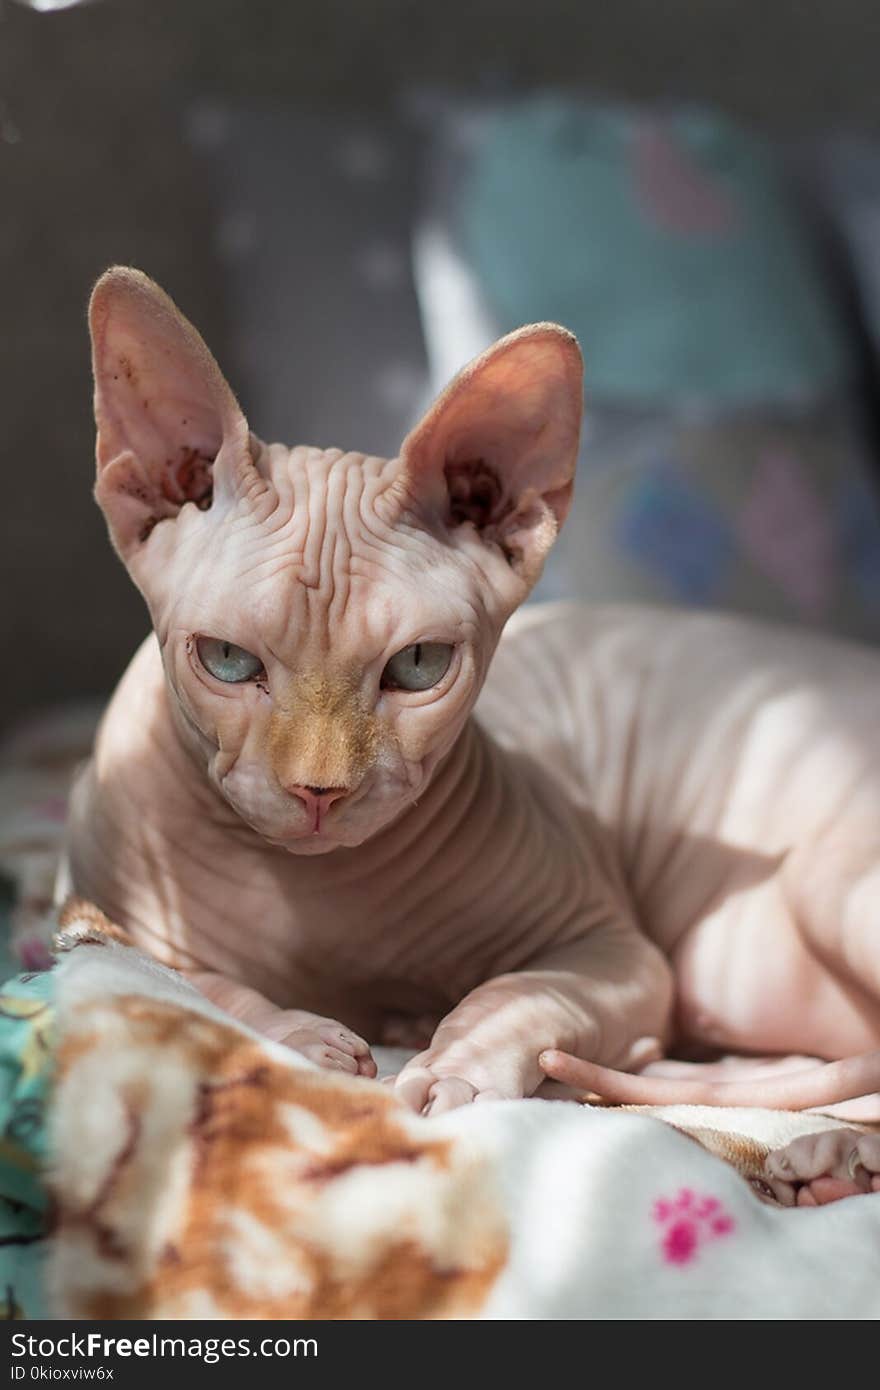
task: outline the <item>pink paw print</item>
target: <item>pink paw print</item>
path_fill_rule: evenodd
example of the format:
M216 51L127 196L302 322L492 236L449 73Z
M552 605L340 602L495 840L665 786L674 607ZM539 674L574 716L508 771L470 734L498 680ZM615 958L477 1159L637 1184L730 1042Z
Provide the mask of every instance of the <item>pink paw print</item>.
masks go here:
M670 1264L684 1265L690 1262L696 1255L700 1245L731 1233L735 1224L731 1216L726 1213L719 1199L708 1195L702 1196L687 1188L682 1188L674 1198L659 1198L653 1206L653 1220L662 1229L661 1248L665 1261Z

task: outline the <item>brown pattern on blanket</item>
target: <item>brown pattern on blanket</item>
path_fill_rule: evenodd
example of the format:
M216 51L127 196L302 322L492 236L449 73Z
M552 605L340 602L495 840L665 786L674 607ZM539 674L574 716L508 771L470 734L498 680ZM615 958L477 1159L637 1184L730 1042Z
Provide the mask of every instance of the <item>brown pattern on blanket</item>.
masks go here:
M112 922L95 903L74 895L68 895L58 913L58 931L55 935L53 943L56 950L65 950L79 944L91 944L102 945L109 939L127 945L131 944L130 934L123 928Z
M428 1139L383 1087L284 1063L258 1041L215 1020L142 995L116 995L67 1031L59 1052L55 1113L56 1139L81 1148L82 1165L66 1162L64 1183L56 1185L57 1229L53 1281L62 1316L85 1318L469 1318L479 1312L508 1256L506 1229L484 1160L464 1156L441 1139ZM101 1110L90 1114L90 1096L101 1095ZM108 1109L108 1067L113 1071Z

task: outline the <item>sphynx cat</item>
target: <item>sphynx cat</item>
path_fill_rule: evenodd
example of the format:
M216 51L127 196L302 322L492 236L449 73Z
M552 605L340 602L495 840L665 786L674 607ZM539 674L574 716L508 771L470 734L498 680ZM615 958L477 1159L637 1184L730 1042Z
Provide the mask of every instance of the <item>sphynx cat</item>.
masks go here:
M201 338L162 291L139 271L115 267L100 279L91 301L98 467L96 493L116 549L148 605L153 627L114 694L73 799L68 851L71 884L229 1013L323 1066L369 1077L377 1071L366 1039L421 1046L393 1083L402 1102L425 1115L486 1098L531 1097L548 1077L622 1101L821 1107L880 1088L880 655L835 641L728 617L634 608L536 607L507 622L531 590L570 504L582 409L582 363L576 339L555 324L534 324L504 338L460 373L390 460L347 451L259 442ZM880 1188L880 1138L849 1128L799 1142L769 1160L768 1179L785 1202ZM753 1060L733 1082L726 1068L661 1061L702 1052L807 1056L790 1071Z

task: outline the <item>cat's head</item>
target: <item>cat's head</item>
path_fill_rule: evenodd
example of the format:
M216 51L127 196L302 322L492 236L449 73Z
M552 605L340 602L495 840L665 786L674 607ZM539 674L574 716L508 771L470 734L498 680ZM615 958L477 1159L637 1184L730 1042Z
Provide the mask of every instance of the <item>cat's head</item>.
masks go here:
M582 362L575 338L552 323L529 326L503 339L461 372L389 460L339 450L263 444L250 433L242 411L202 339L159 287L138 271L116 267L100 278L91 302L98 470L96 494L118 552L149 606L167 677L172 713L182 738L236 814L266 839L300 854L360 843L394 819L419 796L471 713L504 623L534 585L570 503L582 408Z

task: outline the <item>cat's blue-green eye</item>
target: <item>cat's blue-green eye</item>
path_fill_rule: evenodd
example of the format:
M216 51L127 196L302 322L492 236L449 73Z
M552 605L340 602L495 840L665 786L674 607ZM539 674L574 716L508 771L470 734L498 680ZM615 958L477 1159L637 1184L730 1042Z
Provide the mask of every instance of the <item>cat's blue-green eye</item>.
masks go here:
M263 664L260 659L248 651L225 640L208 637L198 637L196 643L196 647L200 661L207 671L220 681L227 683L243 683L255 679L263 670Z
M423 691L438 684L448 671L452 658L453 646L445 643L423 642L410 645L394 655L384 667L381 684L386 689L409 691Z

